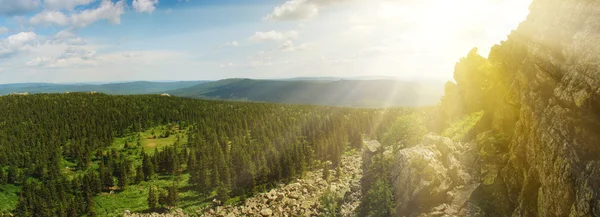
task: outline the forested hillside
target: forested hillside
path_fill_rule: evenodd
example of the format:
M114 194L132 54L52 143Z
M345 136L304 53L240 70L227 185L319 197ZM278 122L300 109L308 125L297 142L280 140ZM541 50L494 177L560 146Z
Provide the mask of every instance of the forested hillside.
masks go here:
M18 216L87 216L120 214L124 210L111 210L110 206L121 208L128 203L140 211L155 211L162 207L199 206L215 198L226 203L234 203L244 197L300 176L309 169L322 166L321 162L330 161L332 168L340 167L340 160L343 153L362 144L362 137L381 138L396 117L413 111L404 109L382 110L337 108L314 106L299 106L259 103L210 101L153 95L115 96L101 94L71 93L67 94L39 94L24 96L15 95L0 97L0 187L13 190L0 193L0 200L5 200L0 208L0 213L12 213ZM132 192L144 195L128 199ZM143 200L143 205L139 205L139 199Z

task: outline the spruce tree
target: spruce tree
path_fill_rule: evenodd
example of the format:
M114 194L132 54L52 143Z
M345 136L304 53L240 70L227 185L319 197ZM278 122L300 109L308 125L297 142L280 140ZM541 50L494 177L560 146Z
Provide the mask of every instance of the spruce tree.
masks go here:
M7 183L7 179L4 171L2 167L0 165L0 184L5 184Z
M136 175L135 180L136 184L141 182L145 180L144 170L143 169L141 165L137 167L136 171Z
M161 189L159 189L158 198L158 204L162 207L164 207L167 203L168 193Z
M324 162L323 165L322 178L326 181L330 180L329 179L330 174L328 162Z
M176 184L174 184L170 186L169 185L167 199L166 204L169 206L175 206L177 202L178 198L178 192Z
M148 204L150 210L155 210L157 207L157 198L155 193L154 188L153 186L149 186L149 192L147 200Z

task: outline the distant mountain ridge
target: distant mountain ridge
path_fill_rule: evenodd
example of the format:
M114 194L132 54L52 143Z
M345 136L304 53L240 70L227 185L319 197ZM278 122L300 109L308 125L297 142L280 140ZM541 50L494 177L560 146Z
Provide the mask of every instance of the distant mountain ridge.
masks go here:
M109 94L123 95L142 94L158 94L167 93L174 96L193 98L225 100L266 102L294 104L307 104L350 107L375 108L409 106L421 106L436 105L443 93L444 83L435 81L405 81L390 79L347 79L328 77L321 78L296 78L277 80L261 80L241 78L234 78L215 81L195 81L153 82L143 81L102 84L63 84L41 83L6 84L0 86L0 95L29 92L30 94L39 93L88 92L93 91Z
M226 79L220 81L205 83L189 87L167 92L171 95L185 97L211 99L269 102L296 104L309 104L352 107L370 107L374 108L408 106L419 106L436 105L443 93L444 82L427 82L405 81L388 79L376 80L329 80L325 79L317 80L264 80L242 79Z
M20 93L24 92L33 93L53 93L76 92L87 92L94 91L109 94L129 95L132 94L151 94L165 92L176 89L189 87L210 81L188 81L166 82L135 81L137 82L110 83L106 84L64 84L42 83L32 83L10 84L0 84L0 95L5 95L13 93Z

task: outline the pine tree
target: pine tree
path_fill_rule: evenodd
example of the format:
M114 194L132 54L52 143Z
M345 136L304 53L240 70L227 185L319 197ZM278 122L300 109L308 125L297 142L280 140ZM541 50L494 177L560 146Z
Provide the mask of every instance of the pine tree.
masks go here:
M161 189L159 191L158 202L162 208L163 207L167 204L168 193Z
M136 171L136 175L135 180L136 184L141 182L145 180L145 177L143 169L141 165L137 167Z
M336 168L336 179L337 179L339 180L342 174L341 165L338 165Z
M148 201L148 205L150 210L155 210L157 207L157 198L155 194L154 188L153 186L149 186L149 192L147 200Z
M104 167L104 165L101 161L100 169L102 185L104 189L108 189L114 186L114 180L112 174L112 173L108 167Z
M217 197L220 201L225 202L229 199L229 195L231 191L229 187L225 183L221 182L220 182L217 188Z
M118 174L117 180L118 182L118 187L123 190L124 190L127 185L128 185L128 181L127 172L125 168L121 168ZM122 167L124 167L123 165Z
M18 176L18 171L17 167L13 166L11 166L8 168L7 181L10 184L16 184L19 177Z
M0 184L6 184L7 182L7 178L4 171L2 167L0 167Z
M150 179L154 176L155 172L155 165L147 154L143 153L143 158L142 163L143 171L145 178L145 180L149 180Z
M330 174L328 162L324 162L323 166L322 177L324 180L328 181L329 179Z
M169 185L168 192L166 203L169 206L175 206L177 202L178 198L178 193L177 186L174 184L170 186Z

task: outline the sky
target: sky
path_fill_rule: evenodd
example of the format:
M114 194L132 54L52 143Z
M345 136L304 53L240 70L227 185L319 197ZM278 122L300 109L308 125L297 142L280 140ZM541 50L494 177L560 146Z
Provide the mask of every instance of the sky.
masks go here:
M408 80L451 80L455 63L474 47L478 47L481 54L486 57L491 46L500 42L527 16L530 0L287 0L0 0L0 83L52 82L57 83L128 81L141 80L155 81L174 80L214 80L228 78L281 78L330 76L335 77L384 76Z

